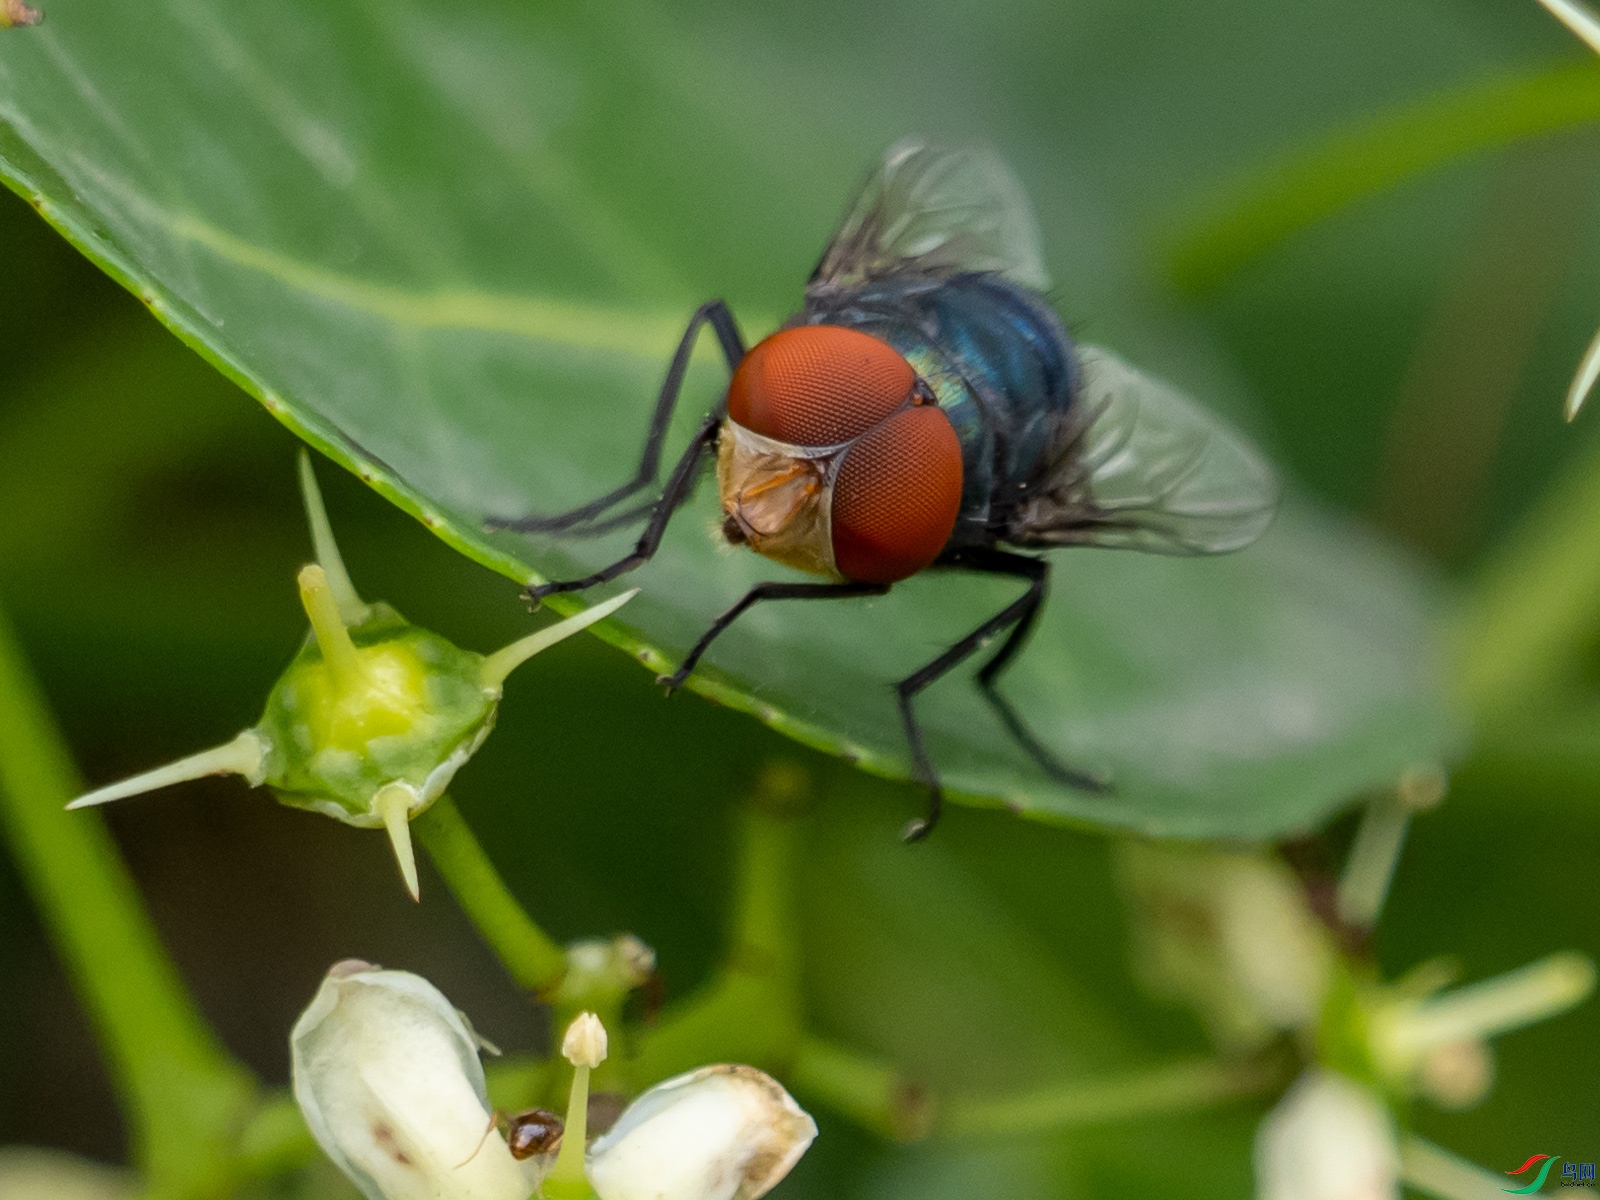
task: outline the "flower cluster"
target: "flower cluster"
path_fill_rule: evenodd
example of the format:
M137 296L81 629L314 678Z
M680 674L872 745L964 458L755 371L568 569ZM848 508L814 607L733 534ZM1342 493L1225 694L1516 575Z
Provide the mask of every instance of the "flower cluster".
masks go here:
M1120 870L1132 913L1136 964L1150 989L1193 1008L1224 1052L1247 1055L1287 1039L1305 1067L1256 1133L1257 1200L1378 1200L1397 1196L1408 1165L1445 1155L1432 1146L1408 1159L1393 1114L1419 1098L1446 1109L1470 1108L1488 1096L1494 1078L1491 1037L1560 1014L1584 1000L1595 987L1595 966L1581 954L1557 953L1501 976L1453 989L1455 970L1446 960L1425 962L1395 982L1382 981L1368 960L1343 948L1334 928L1313 911L1301 882L1281 861L1264 853L1134 842L1124 847ZM1402 787L1399 796L1374 801L1343 879L1337 908L1375 919L1405 831L1393 816L1420 806ZM1452 1164L1451 1171L1470 1172L1468 1164Z
M335 964L290 1036L294 1094L318 1144L369 1200L524 1200L534 1192L547 1200L757 1200L786 1176L817 1135L815 1124L775 1080L754 1068L736 1065L707 1066L661 1083L638 1096L606 1133L587 1139L589 1073L608 1056L607 1032L594 1014L581 1014L567 1029L561 1052L574 1069L566 1119L540 1111L537 1140L502 1137L489 1106L479 1051L484 1045L464 1018L433 985L418 976L353 960Z

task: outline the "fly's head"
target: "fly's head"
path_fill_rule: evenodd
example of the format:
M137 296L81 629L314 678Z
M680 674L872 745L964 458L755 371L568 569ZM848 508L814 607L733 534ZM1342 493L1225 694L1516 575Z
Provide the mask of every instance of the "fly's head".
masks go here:
M837 579L890 584L929 566L948 541L959 511L963 474L960 441L927 385L892 346L859 330L827 325L805 325L779 331L753 348L738 367L730 386L718 465L724 536L789 566Z

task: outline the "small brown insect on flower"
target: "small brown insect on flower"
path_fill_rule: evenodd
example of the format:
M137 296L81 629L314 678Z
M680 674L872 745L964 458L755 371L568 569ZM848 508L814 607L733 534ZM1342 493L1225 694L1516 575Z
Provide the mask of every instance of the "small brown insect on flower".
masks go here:
M507 1143L512 1156L519 1160L553 1152L560 1147L565 1125L561 1116L548 1110L535 1108L507 1117Z

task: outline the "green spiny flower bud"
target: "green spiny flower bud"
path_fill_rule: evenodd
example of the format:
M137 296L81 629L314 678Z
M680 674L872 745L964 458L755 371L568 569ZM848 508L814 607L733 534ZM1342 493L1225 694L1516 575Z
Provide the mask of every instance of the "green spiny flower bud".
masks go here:
M301 452L300 477L318 561L303 568L298 577L300 597L312 628L299 652L270 693L261 720L228 743L79 797L68 808L96 805L208 774L237 773L253 786L268 785L284 804L324 814L356 827L387 829L409 893L419 895L408 821L435 802L492 729L506 676L534 654L612 613L637 593L630 591L486 656L462 649L436 634L411 624L385 603L365 604L352 585L335 544L307 455Z

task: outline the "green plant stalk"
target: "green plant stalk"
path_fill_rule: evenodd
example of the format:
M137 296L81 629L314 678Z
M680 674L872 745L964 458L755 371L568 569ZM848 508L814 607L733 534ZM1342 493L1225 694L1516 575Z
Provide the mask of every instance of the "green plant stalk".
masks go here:
M1551 697L1559 698L1600 623L1600 445L1595 445L1577 461L1546 492L1488 558L1447 631L1460 698L1483 724L1497 724Z
M724 964L705 987L668 1012L658 1023L633 1034L637 1051L629 1070L636 1083L649 1084L712 1061L738 1061L759 1067L783 1079L791 1088L883 1136L909 1140L927 1134L929 1109L926 1098L890 1065L805 1032L800 993L801 963L793 900L799 831L793 817L793 798L762 797L758 788L757 799L742 812L733 921ZM781 793L804 786L774 770L762 787Z
M256 1089L252 1077L227 1054L195 1007L161 943L101 817L91 812L66 813L63 806L82 790L64 744L4 616L0 612L0 823L27 887L100 1037L133 1131L135 1161L153 1198L191 1200L228 1195L237 1174L235 1146Z
M793 821L752 806L743 812L733 922L724 964L701 990L669 1010L656 1025L638 1031L632 1073L639 1084L652 1083L712 1061L741 1061L782 1076L792 1062L800 1041L798 940L792 911L793 865L797 832Z
M930 1133L933 1115L930 1099L924 1090L909 1083L894 1066L809 1034L803 1037L787 1073L787 1084L805 1100L815 1100L880 1135L898 1141L916 1141Z
M1103 1079L1075 1080L1012 1096L984 1098L954 1096L945 1101L934 1123L935 1136L955 1140L997 1134L1018 1135L1129 1121L1223 1104L1238 1098L1263 1092L1284 1082L1283 1072L1276 1066L1257 1063L1231 1064L1213 1060L1190 1060Z
M241 1172L246 1178L258 1178L280 1175L304 1166L316 1156L318 1149L296 1101L288 1091L274 1091L261 1096L255 1111L240 1133L237 1142L237 1151Z
M566 950L535 923L507 886L449 795L444 795L411 823L413 830L459 904L518 985L540 995L557 985L566 971Z
M1180 291L1192 296L1206 293L1277 243L1363 199L1376 195L1458 158L1600 119L1600 69L1586 61L1583 65L1547 69L1534 74L1477 82L1427 98L1333 133L1317 144L1253 171L1217 190L1213 200L1200 203L1198 216L1185 219L1176 234L1165 238L1167 272Z

